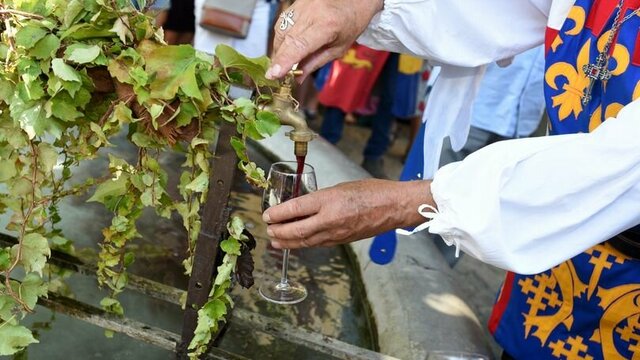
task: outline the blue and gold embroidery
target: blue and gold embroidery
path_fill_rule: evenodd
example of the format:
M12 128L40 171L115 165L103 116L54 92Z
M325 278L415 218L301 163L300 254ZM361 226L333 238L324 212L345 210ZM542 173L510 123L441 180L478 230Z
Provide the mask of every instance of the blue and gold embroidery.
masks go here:
M627 257L606 243L596 246L566 262L544 273L528 276L515 274L507 305L493 334L506 351L518 359L640 359L640 260ZM640 97L640 67L631 61L632 55L640 51L635 48L640 27L640 16L635 16L623 24L612 48L608 69L612 74L611 79L595 84L592 93L592 101L585 106L581 102L581 96L589 82L582 69L585 64L591 63L604 46L613 20L615 1L593 0L577 0L564 25L555 38L551 38L546 60L545 93L552 134L592 132L608 118L615 117L624 105ZM624 6L625 15L634 10L629 7L639 5L629 1ZM597 14L590 12L595 8L599 9Z

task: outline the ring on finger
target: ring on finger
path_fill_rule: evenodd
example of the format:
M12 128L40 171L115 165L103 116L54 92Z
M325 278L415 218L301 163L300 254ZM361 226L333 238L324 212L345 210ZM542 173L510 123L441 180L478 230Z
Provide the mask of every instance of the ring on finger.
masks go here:
M291 27L296 24L295 23L294 19L293 21L294 14L294 10L292 8L291 10L285 11L280 15L280 27L279 25L280 30L285 31L290 27Z

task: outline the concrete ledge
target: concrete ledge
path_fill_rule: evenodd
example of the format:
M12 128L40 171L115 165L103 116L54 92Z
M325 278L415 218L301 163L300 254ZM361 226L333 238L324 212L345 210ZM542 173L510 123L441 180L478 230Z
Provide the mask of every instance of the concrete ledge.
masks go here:
M424 360L430 350L455 350L491 354L482 326L471 308L465 300L453 274L432 241L417 234L409 237L400 237L394 261L387 266L380 266L371 262L368 254L371 238L349 244L356 256L366 291L367 298L371 306L376 325L381 353L408 360ZM321 138L309 143L307 162L314 166L318 174L318 185L322 188L345 182L371 177L361 167L350 160L335 147ZM278 134L257 144L276 159L293 160L293 144L281 130Z

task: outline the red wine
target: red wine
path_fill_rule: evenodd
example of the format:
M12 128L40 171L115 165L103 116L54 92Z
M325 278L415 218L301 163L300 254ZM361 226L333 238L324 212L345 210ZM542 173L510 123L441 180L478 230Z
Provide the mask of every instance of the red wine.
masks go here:
M304 155L302 156L296 156L297 166L296 175L296 180L293 194L293 198L300 196L300 189L302 176L304 169L306 156Z

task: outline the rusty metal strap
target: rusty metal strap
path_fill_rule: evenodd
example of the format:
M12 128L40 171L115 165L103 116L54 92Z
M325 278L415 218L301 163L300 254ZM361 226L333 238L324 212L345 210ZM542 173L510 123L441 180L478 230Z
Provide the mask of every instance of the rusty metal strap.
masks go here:
M220 128L214 159L212 163L208 194L202 213L202 229L196 243L192 273L189 281L186 307L183 319L182 339L178 351L178 358L186 358L186 348L193 338L195 329L197 325L197 312L206 302L212 286L212 282L216 275L216 261L221 234L225 231L229 213L227 206L237 162L237 156L230 143L231 137L236 133L235 125L224 121Z

